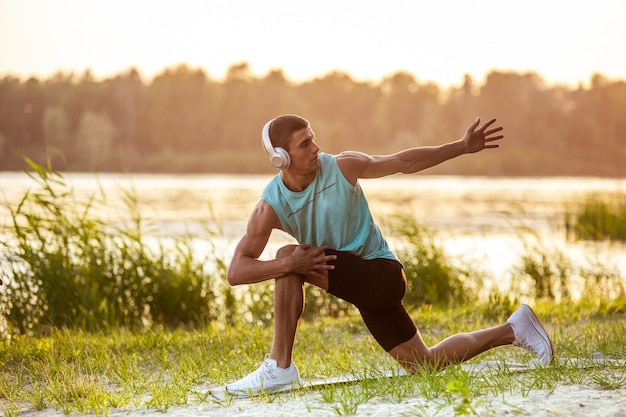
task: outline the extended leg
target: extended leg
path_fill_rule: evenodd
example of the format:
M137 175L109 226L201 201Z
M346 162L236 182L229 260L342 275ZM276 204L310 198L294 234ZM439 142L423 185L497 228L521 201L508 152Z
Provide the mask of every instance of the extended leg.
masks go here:
M393 357L408 371L413 373L423 368L441 369L448 365L463 362L494 347L513 344L514 338L513 331L509 323L500 326L468 333L460 333L449 337L429 349L424 343L418 331L410 340L395 347L388 353Z
M528 305L522 304L519 309L512 314L506 324L482 330L466 333L460 333L449 337L431 348L427 348L418 332L409 340L393 348L389 352L404 368L413 373L422 368L441 369L448 365L462 362L470 359L477 355L495 347L507 345L514 345L536 354L541 365L548 366L552 361L554 350L551 340L540 321Z

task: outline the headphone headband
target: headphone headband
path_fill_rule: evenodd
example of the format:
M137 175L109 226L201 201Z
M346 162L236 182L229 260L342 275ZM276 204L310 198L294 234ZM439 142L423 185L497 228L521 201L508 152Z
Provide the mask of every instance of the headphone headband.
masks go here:
M272 119L264 125L262 132L262 142L265 150L268 154L270 156L270 160L273 166L281 170L288 168L290 164L290 159L289 155L286 150L280 147L274 148L271 142L269 132L272 122L276 119Z

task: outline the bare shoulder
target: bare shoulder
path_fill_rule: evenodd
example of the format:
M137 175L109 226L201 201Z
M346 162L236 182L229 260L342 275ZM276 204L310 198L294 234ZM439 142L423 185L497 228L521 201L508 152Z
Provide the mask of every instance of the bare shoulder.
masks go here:
M356 162L361 161L365 161L371 158L371 156L363 152L357 151L344 151L337 155L337 158L338 162L341 161Z
M337 162L339 167L346 178L351 184L355 185L362 172L372 160L371 156L365 153L356 151L345 151L337 155Z
M253 210L248 221L248 233L252 232L261 233L271 233L272 228L281 229L281 223L276 213L269 203L263 200L260 200Z
M274 228L280 229L280 222L277 215L269 204L262 200L257 203L250 216L246 228L246 232L237 244L233 258L234 263L243 256L258 258L265 247Z

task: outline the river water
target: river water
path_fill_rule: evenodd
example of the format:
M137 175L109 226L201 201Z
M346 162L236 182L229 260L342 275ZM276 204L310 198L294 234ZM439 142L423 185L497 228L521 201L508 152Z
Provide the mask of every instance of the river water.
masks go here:
M519 228L527 227L538 235L543 243L561 248L574 260L603 257L619 269L623 278L626 273L626 246L619 244L571 242L565 240L564 215L575 204L592 195L626 194L626 179L552 177L548 178L503 178L459 176L399 175L380 179L362 180L361 184L377 221L383 223L392 215L407 215L436 232L437 238L448 254L456 258L479 263L488 271L494 284L506 276L519 258L522 247ZM123 203L124 193L129 191L137 197L140 213L154 236L164 237L190 233L198 236L196 250L201 251L208 247L203 231L207 223L220 226L219 236L210 238L227 259L244 230L248 215L258 201L261 191L272 175L208 175L106 174L71 173L63 176L79 200L86 200L90 195L106 201L95 205L92 214L112 222L122 221L129 218L127 206ZM27 190L37 189L35 183L26 173L0 172L0 224L7 224L10 217L6 205L15 206ZM277 247L293 240L276 231L262 257L271 257Z

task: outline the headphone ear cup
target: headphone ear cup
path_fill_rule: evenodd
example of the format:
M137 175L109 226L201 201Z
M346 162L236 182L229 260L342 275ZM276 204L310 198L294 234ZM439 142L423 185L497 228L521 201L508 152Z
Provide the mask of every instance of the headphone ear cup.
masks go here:
M274 118L265 124L262 131L262 143L264 148L270 157L270 161L274 167L281 170L289 167L290 163L290 159L289 155L285 149L278 147L274 148L272 145L269 134L269 130Z
M282 169L287 169L290 164L290 157L286 150L280 147L273 148L274 154L270 158L272 164L275 168Z

